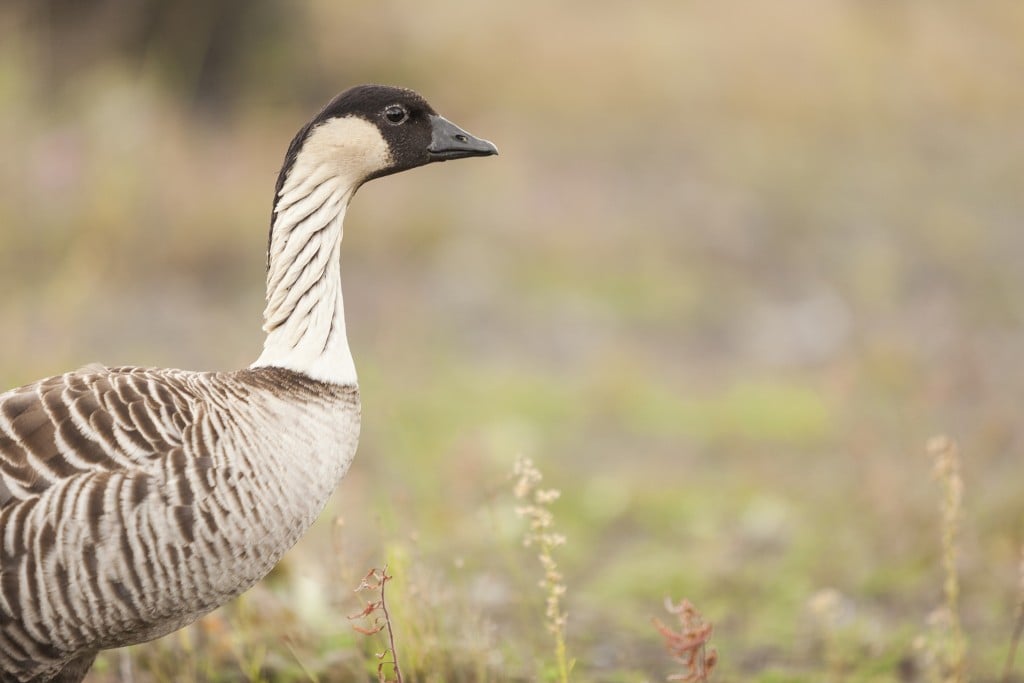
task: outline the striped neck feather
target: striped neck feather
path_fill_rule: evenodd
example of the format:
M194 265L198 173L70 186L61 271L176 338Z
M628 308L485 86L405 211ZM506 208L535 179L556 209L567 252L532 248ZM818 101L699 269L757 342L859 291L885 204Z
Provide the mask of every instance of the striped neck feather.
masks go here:
M356 385L357 378L347 339L340 276L340 250L345 212L354 193L365 180L392 163L391 151L376 126L356 115L326 120L301 133L304 137L291 165L282 171L286 176L276 197L268 256L267 303L264 315L264 329L267 334L263 352L252 367L275 366L297 371L315 379L336 384Z
M267 277L267 299L263 329L267 333L263 351L252 367L279 367L289 369L328 383L356 385L357 377L347 338L340 274L340 249L342 240L344 215L355 187L335 175L316 174L302 175L293 172L280 193L270 244Z

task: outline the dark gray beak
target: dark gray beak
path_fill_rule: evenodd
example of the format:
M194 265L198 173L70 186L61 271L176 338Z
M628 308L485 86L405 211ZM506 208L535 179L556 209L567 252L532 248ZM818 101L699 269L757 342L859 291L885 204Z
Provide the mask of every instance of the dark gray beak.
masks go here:
M490 142L473 136L439 115L431 115L432 138L428 150L430 161L442 161L477 156L488 156L498 154L497 148Z

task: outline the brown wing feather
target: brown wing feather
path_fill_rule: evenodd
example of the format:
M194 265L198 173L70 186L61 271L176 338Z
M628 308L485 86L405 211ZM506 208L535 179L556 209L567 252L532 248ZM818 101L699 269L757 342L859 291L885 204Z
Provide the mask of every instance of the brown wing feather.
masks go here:
M168 510L177 531L187 541L194 539L191 509L180 510L183 489L189 486L186 469L199 472L210 465L182 454L183 432L191 425L200 406L186 379L196 374L120 367L52 377L0 394L0 680L19 680L41 675L78 653L81 647L111 636L117 623L144 623L139 616L145 584L132 559L137 551L124 532L131 525L142 526L139 507L149 500L148 515ZM96 544L113 537L124 543L125 563L122 578L110 578L111 567L98 567ZM188 490L187 500L210 494ZM51 632L40 625L64 625ZM173 486L153 485L154 477ZM128 594L135 600L129 607L124 602Z
M194 398L183 383L175 375L134 368L119 368L79 374L73 373L49 378L0 394L0 509L11 502L38 495L55 483L83 472L124 470L166 453L181 443L181 432L188 425Z

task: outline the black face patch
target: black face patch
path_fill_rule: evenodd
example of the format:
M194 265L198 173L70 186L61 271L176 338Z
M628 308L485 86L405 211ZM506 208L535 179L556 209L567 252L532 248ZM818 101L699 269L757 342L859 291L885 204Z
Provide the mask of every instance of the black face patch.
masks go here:
M355 115L378 126L390 148L392 164L366 180L421 166L429 162L427 147L430 143L430 116L436 114L433 109L420 94L412 90L386 85L357 85L336 96L293 137L273 191L273 204L270 210L270 236L267 240L267 266L269 267L270 240L273 236L273 220L276 214L281 191L309 133L318 125L332 119ZM400 122L396 121L395 108L400 109L403 115Z
M293 137L273 191L273 206L270 212L270 240L273 235L273 224L282 190L306 141L317 126L332 120L356 117L374 125L388 145L390 164L357 181L361 182L435 162L472 157L485 157L498 154L497 146L487 141L474 137L454 124L438 116L425 99L412 90L383 85L361 85L349 89L337 96ZM268 239L267 248L267 266L269 267L270 243Z
M274 203L276 208L278 196L305 140L318 125L330 119L357 116L376 125L389 146L393 161L392 165L367 179L378 177L410 169L429 162L427 148L431 140L431 126L429 117L436 114L432 107L417 93L411 90L389 86L375 85L364 85L354 87L341 93L328 103L313 119L300 129L289 145L275 188Z
M288 147L275 187L271 217L271 233L280 193L306 138L320 124L330 119L351 116L358 116L376 125L389 146L393 163L388 167L365 179L368 180L413 168L430 162L427 149L431 141L431 129L430 116L437 113L417 92L399 87L376 85L361 85L349 89L336 96L310 121L299 130Z

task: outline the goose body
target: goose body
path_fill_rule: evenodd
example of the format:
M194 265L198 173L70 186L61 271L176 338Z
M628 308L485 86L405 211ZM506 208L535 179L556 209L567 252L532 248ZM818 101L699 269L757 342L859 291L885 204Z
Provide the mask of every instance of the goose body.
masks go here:
M469 135L439 116L416 92L383 86L360 86L340 94L297 134L289 148L275 190L268 255L264 351L250 368L229 372L93 367L41 380L0 395L0 682L81 681L99 650L146 641L172 632L239 595L267 574L316 518L351 464L359 437L360 407L356 376L348 346L340 284L340 250L344 212L354 192L367 180L436 161L497 153L492 144Z

